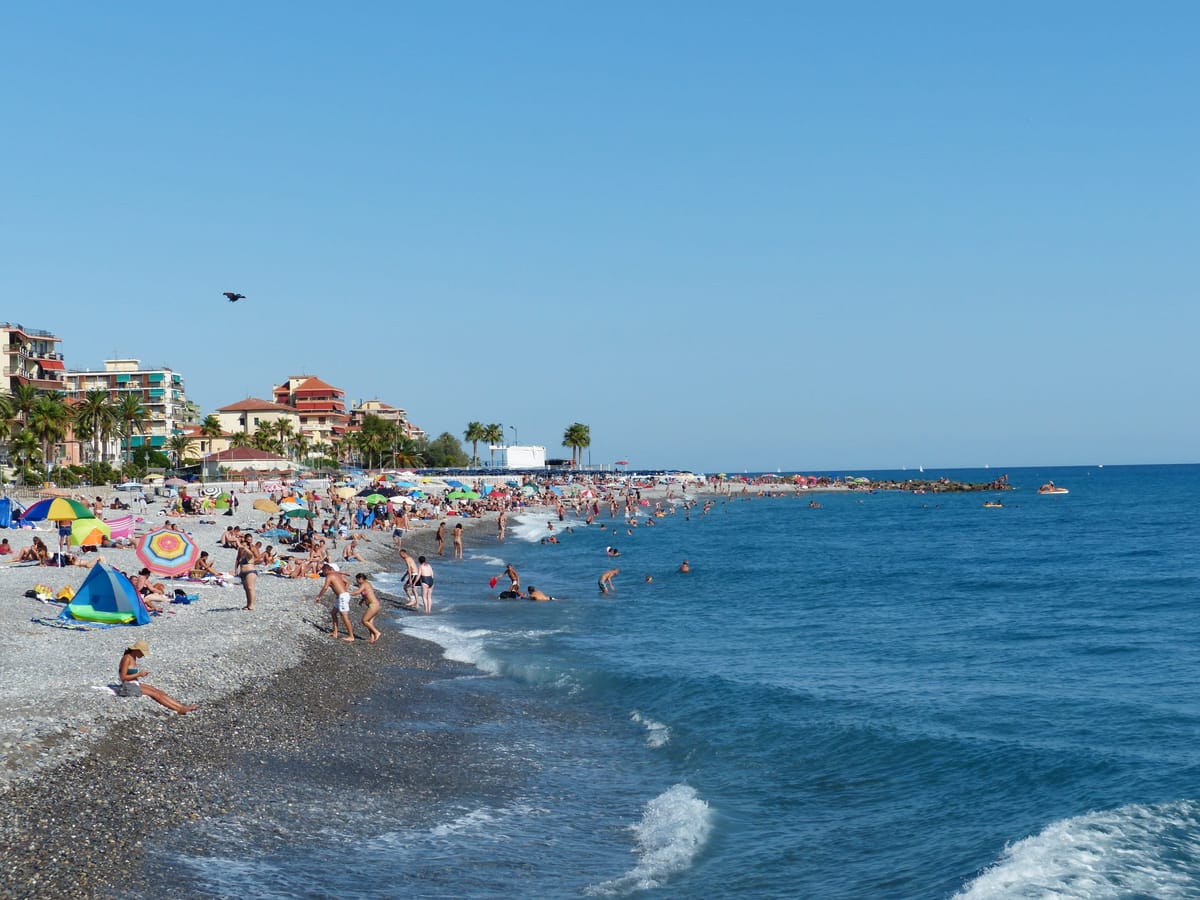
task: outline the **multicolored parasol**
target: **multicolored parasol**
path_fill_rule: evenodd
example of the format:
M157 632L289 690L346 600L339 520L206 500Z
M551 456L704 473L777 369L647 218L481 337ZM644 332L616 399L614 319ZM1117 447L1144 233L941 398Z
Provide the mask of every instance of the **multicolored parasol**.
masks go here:
M136 547L136 554L145 566L155 572L169 576L183 574L193 567L200 554L200 547L187 534L167 529L160 529L139 537Z

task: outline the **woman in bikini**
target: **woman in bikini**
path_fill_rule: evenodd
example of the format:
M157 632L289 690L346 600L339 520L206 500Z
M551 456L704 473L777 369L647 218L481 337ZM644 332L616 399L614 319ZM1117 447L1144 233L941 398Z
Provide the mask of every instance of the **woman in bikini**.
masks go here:
M365 604L369 606L362 616L362 625L370 631L371 635L367 642L376 642L381 634L373 622L381 607L380 603L369 580L369 576L364 573L360 573L355 576L355 581L358 586L350 595L360 597L360 605Z
M255 591L257 572L255 561L255 551L251 541L248 536L238 547L236 565L236 574L241 579L246 599L245 610L253 610L256 598Z
M148 643L144 640L138 640L125 649L119 664L119 682L118 694L123 697L147 696L167 708L180 714L185 714L198 708L194 705L186 705L175 699L164 691L139 681L148 675L149 671L139 667L140 660L148 653Z

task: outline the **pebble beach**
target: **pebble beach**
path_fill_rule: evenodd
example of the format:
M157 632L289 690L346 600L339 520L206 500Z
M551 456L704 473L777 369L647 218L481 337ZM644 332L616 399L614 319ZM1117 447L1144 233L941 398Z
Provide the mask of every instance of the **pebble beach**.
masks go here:
M76 631L47 625L62 607L23 596L35 584L79 587L88 570L0 563L0 798L0 897L120 896L134 889L128 881L156 828L223 811L221 767L236 755L300 745L311 732L329 724L377 679L386 666L399 667L417 690L422 675L445 667L440 648L387 627L379 643L367 644L363 629L354 645L329 640L330 594L313 604L321 580L259 576L256 609L246 612L240 583L223 586L167 581L200 597L195 603L170 605L147 626ZM130 699L116 696L117 665L124 648L138 638L149 642L147 682L200 709L182 717L146 698ZM231 570L234 552L216 547L229 524L256 529L266 516L250 507L259 494L243 494L237 515L202 524L198 516L175 519L211 555L218 570ZM346 563L346 570L372 573L402 567L388 532L374 531L358 546L367 561ZM415 554L432 551L435 522L422 522L406 534L405 547ZM105 560L118 569L134 573L141 565L132 549L104 549ZM47 522L44 531L6 531L15 550L28 545L35 534L53 544ZM139 531L158 527L165 519L152 504ZM487 519L462 519L470 542ZM382 595L383 606L394 616L397 599ZM362 608L355 606L351 618L357 624Z

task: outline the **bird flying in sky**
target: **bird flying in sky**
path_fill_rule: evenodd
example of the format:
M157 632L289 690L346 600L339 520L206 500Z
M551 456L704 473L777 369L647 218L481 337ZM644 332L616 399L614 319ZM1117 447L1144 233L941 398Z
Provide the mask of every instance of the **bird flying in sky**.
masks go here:
M244 299L247 297L243 294L232 292L224 292L223 295L231 302L235 302L240 299Z

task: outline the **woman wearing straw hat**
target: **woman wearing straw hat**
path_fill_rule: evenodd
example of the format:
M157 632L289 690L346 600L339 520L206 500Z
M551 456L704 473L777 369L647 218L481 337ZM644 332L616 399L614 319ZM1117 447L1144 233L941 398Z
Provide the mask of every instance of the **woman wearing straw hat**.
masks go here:
M184 705L163 691L140 681L149 674L148 670L139 668L140 660L149 653L146 640L140 639L125 649L120 661L119 670L120 685L118 691L119 696L128 697L147 696L169 709L180 714L185 714L198 708L194 705Z

